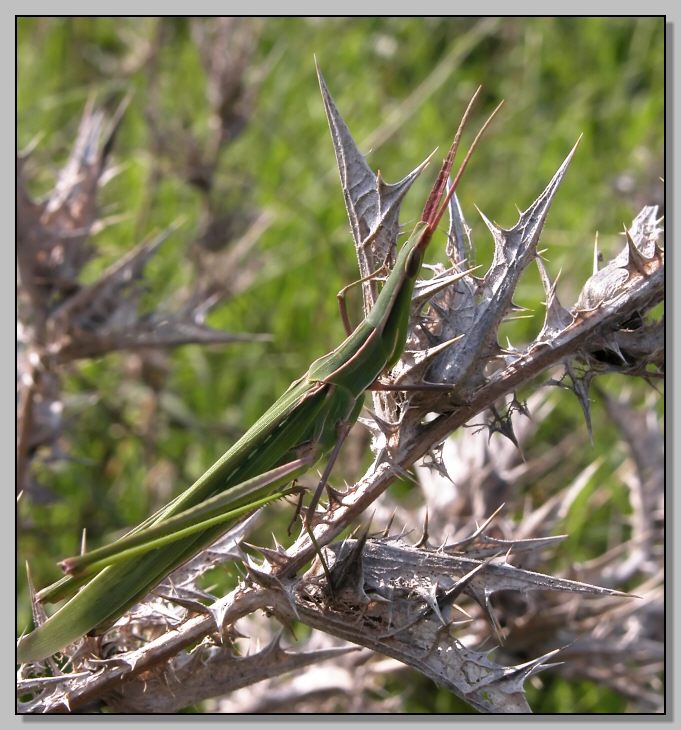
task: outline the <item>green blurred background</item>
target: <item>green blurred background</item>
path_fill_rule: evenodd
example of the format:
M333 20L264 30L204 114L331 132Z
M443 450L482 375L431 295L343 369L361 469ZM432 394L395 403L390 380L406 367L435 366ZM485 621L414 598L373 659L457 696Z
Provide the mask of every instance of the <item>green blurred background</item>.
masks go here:
M45 465L36 476L41 498L23 501L18 554L19 632L30 619L23 567L26 560L39 587L58 576L54 561L77 550L84 525L93 545L136 523L197 476L316 358L344 336L334 294L357 276L354 252L314 67L315 54L335 101L371 166L391 182L402 178L436 147L446 150L468 98L480 83L484 88L477 123L503 98L507 102L469 167L459 195L482 263L491 261L492 243L473 205L500 224L510 226L544 186L581 133L584 137L551 211L542 240L552 277L562 270L558 295L570 307L591 270L595 232L606 260L620 249L622 224L631 221L643 204L662 203L664 86L664 23L662 18L470 18L284 18L239 20L254 26L256 45L250 67L264 76L243 131L222 153L217 174L226 210L266 210L271 222L257 243L258 268L248 286L209 315L209 324L231 331L272 333L272 342L213 347L187 346L173 350L160 404L152 399L147 385L130 376L128 356L116 355L71 366L65 382L68 399L63 449L69 459ZM148 306L171 297L191 280L186 254L196 235L203 204L201 194L166 163L159 180L150 186L153 152L144 110L152 93L168 118L201 139L209 134L205 76L187 19L125 18L18 18L18 148L35 143L32 188L36 196L52 188L55 170L67 159L85 101L95 91L99 100L135 91L113 151L120 174L100 192L102 214L124 216L93 238L99 252L84 274L88 281L141 240L183 215L185 223L148 267ZM558 681L529 698L536 710L563 712L621 711L622 700L595 687ZM536 273L524 277L515 300L536 313L505 331L516 345L530 340L542 326L544 294ZM413 684L406 706L413 711L466 711L457 699L425 682ZM400 219L407 226L416 219L434 174L432 168L415 184ZM577 402L567 394L558 428L584 428ZM163 40L153 70L134 56L162 31ZM608 461L608 436L598 437L602 414L594 413L595 446ZM153 408L154 441L138 437ZM576 550L585 543L572 533Z

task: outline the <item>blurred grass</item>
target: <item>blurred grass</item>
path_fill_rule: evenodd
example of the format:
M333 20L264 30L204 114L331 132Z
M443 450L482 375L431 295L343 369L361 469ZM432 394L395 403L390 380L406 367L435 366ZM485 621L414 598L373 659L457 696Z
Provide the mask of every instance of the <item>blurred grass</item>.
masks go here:
M23 564L28 559L36 585L56 578L55 560L77 550L83 525L95 543L143 518L170 495L146 491L150 468L167 465L174 494L199 475L283 390L315 358L335 345L343 336L334 293L356 277L356 266L331 144L314 71L315 53L337 104L369 161L389 182L402 178L436 146L446 150L467 99L479 83L485 90L476 114L479 122L502 97L507 103L466 173L460 196L482 264L491 260L492 244L473 204L498 223L509 226L545 185L581 133L583 140L555 202L542 238L552 277L562 270L558 296L569 307L590 272L595 231L606 260L621 247L620 229L646 204L660 196L658 178L663 174L664 26L661 18L283 18L261 19L255 64L271 64L249 124L221 160L220 179L274 217L258 244L267 261L253 286L210 315L211 325L233 331L273 333L273 342L218 348L184 347L174 352L167 390L198 425L192 430L165 419L156 435L157 454L146 454L135 429L144 416L147 393L131 385L120 356L78 364L66 384L77 405L70 415L64 449L73 459L52 465L37 477L53 494L47 504L24 504L20 509L26 527L19 540L19 631L29 620ZM89 279L145 236L171 223L180 212L188 221L149 268L153 296L167 296L186 283L190 268L182 263L197 226L201 202L196 192L170 173L151 193L147 187L152 161L143 109L152 82L166 114L202 136L208 121L204 74L186 19L66 18L19 18L17 28L18 145L21 149L37 138L35 193L49 190L54 172L68 155L84 103L93 91L99 99L134 88L135 94L116 143L115 158L123 170L101 193L102 212L125 214L126 219L94 237L100 254L86 272ZM594 556L604 545L606 525L626 508L622 497L607 501L587 520L588 490L567 517L572 549ZM534 317L504 327L514 345L531 339L541 326L544 294L535 272L528 274L515 301L534 310ZM539 704L559 712L578 705L584 713L619 704L560 683ZM166 24L155 82L144 65L129 76L119 73L132 52L156 33L159 22ZM560 417L545 426L545 444L584 424L578 404L566 393ZM594 412L594 453L574 455L583 468L600 454L610 460L607 418ZM414 222L435 172L431 169L416 183L403 209L402 223ZM123 430L104 405L115 404L132 428ZM606 475L613 470L606 462L593 489L610 489ZM417 700L412 709L425 708L430 700Z

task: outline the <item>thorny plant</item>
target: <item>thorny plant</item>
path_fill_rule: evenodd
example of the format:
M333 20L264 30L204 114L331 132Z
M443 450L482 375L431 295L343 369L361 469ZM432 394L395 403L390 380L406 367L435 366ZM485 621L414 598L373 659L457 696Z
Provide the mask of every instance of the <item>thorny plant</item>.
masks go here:
M18 686L21 712L64 712L105 704L119 712L170 712L208 698L233 694L212 704L218 711L391 711L399 707L375 692L380 676L413 667L482 712L529 712L524 683L542 669L598 681L627 696L638 710L660 711L663 511L662 436L655 416L638 413L625 397L613 399L591 383L605 372L654 380L664 374L663 322L647 314L663 300L664 260L657 207L645 207L624 232L624 250L591 275L571 309L560 304L538 245L547 214L574 153L573 149L541 193L510 230L501 228L482 215L495 243L490 269L461 276L476 260L470 230L454 196L445 243L449 265L433 267L432 276L416 288L407 352L389 375L395 383L450 383L453 392L373 393L374 416L363 421L371 429L374 462L361 479L330 503L315 531L330 570L331 586L304 531L289 548L247 545L255 515L175 573L103 637L87 637L64 652L63 658L20 668ZM40 446L55 444L59 434L60 372L66 363L120 349L161 348L188 342L228 342L236 337L207 328L201 321L206 309L223 295L204 277L180 314L138 316L135 304L144 267L167 234L139 246L90 287L79 284L79 271L94 252L87 239L98 225L96 195L124 108L109 121L91 102L85 110L71 158L46 202L36 203L27 195L23 181L24 157L18 161L18 226L21 285L18 486L30 489L30 463ZM539 572L548 548L560 552L563 536L554 533L599 466L571 475L564 457L585 440L574 433L545 453L526 456L539 423L552 409L558 395L536 387L540 376L544 384L569 388L579 399L590 435L593 392L621 431L625 455L620 472L631 494L631 535L590 563L573 563L564 577ZM391 261L398 238L400 205L424 164L392 186L376 176L358 150L320 75L320 82L362 278ZM514 309L512 298L522 272L536 263L546 295L546 316L538 336L522 347L498 346L498 328ZM204 46L216 118L216 136L197 186L212 189L211 159L239 127L223 117L235 105L224 98L237 89L216 65L221 32ZM409 539L415 516L380 497L397 475L404 475L418 461L417 476L428 501L422 537ZM213 596L199 587L199 578L216 564L241 560L245 577L228 596ZM511 511L521 485L559 469L568 485L538 506L528 502ZM283 649L276 623L291 627L296 621L319 630L303 650ZM344 541L333 541L372 505L372 522ZM245 655L238 650L244 637L272 636L265 648ZM374 303L379 286L374 278L363 283L365 311ZM463 427L474 425L507 438L490 440ZM530 383L537 391L524 403L516 393ZM206 237L219 220L207 207ZM333 660L334 682L317 665ZM45 620L42 607L33 605L36 624ZM235 92L242 110L249 99Z
M162 44L166 25L160 25L148 48L135 55L138 63L149 63L151 76L145 111L155 154L145 189L151 200L167 167L202 194L202 214L197 239L189 252L195 275L191 287L176 301L143 311L144 269L172 232L173 228L141 244L109 268L93 283L85 286L80 280L83 269L96 253L90 238L120 217L98 218L97 190L116 174L118 167L106 168L129 97L109 117L91 101L84 111L73 150L51 193L38 203L29 196L25 171L31 164L29 152L17 156L17 241L19 282L19 404L17 461L18 465L17 490L38 491L31 477L30 462L61 456L59 441L63 431L62 377L72 362L120 351L131 353L128 364L156 394L163 390L169 367L167 349L187 343L225 343L270 339L262 335L228 333L205 326L205 318L212 308L249 287L262 265L253 249L259 236L269 223L266 215L235 203L233 209L223 211L217 201L235 198L216 177L217 162L226 147L238 136L249 116L262 73L252 78L244 72L253 51L253 29L223 18L208 30L199 19L192 26L197 35L210 32L211 38L201 44L207 75L211 135L201 141L160 115L157 94L155 50ZM145 199L136 228L147 228L148 209ZM152 416L144 437L153 443L154 421ZM125 67L131 75L138 66Z

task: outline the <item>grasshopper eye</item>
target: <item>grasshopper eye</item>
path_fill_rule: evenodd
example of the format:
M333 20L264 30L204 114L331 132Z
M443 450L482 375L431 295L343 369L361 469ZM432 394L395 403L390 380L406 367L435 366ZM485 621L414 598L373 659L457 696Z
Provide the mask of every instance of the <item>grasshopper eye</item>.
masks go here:
M405 274L410 278L414 278L420 271L422 260L422 251L418 248L414 248L409 254L406 262L405 263Z

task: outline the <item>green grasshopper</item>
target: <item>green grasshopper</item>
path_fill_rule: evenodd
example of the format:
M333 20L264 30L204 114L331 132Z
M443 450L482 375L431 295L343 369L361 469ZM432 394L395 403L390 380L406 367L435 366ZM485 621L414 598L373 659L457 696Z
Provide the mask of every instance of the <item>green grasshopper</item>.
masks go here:
M329 459L304 517L304 525L314 542L311 524L320 498L344 438L362 409L367 388L406 390L403 386L392 388L379 383L379 376L398 361L405 347L413 289L426 250L478 142L497 110L496 108L479 131L448 190L447 185L460 139L479 88L469 103L415 229L398 254L395 265L385 281L376 302L363 321L351 333L343 300L339 299L348 337L337 347L316 361L214 465L183 493L120 540L104 547L60 563L67 575L36 595L38 601L51 602L70 597L68 603L18 642L18 662L39 661L54 654L87 633L106 629L175 569L209 545L246 514L295 490L291 483L325 456Z

